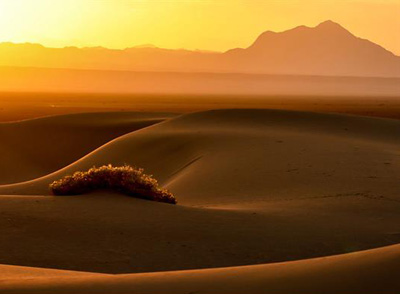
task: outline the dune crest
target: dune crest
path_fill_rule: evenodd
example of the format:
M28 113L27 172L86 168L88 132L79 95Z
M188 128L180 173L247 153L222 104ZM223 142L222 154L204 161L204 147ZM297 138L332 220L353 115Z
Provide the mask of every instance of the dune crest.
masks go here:
M161 122L174 116L167 113L143 113L135 112L115 113L95 113L73 114L40 118L36 119L5 123L0 123L0 132L2 139L0 146L0 171L0 185L29 180L39 177L61 168L69 164L109 141L124 134Z
M71 276L63 278L45 277L27 278L19 280L3 280L0 289L0 293L35 293L46 294L79 292L84 293L116 293L123 294L172 292L178 294L195 293L241 293L248 292L260 294L273 292L281 294L304 293L317 294L321 293L330 294L345 293L350 292L354 294L397 293L400 283L397 278L397 272L399 271L400 251L399 245L389 247L337 256L278 264L258 265L243 267L170 272L112 276L86 275Z

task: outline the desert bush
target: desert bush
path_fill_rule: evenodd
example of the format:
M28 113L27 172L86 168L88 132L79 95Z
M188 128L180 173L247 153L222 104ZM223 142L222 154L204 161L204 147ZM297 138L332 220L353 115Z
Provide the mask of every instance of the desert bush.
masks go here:
M67 176L50 184L49 188L54 195L75 195L84 194L96 190L114 190L127 195L143 199L173 204L177 204L175 197L168 191L159 187L157 180L151 176L144 173L144 170L140 168L135 168L127 165L118 167L114 167L111 165L106 165L98 168L94 167L85 172L79 171Z

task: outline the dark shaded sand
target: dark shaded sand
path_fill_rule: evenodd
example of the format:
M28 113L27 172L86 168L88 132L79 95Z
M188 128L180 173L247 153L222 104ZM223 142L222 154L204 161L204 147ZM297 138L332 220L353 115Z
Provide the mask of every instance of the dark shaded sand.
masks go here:
M185 271L110 276L87 274L72 274L68 277L64 276L65 272L49 272L47 277L41 277L17 279L6 279L1 282L0 293L14 294L35 293L46 294L61 293L68 293L147 294L170 293L178 294L197 293L277 293L281 294L304 293L326 294L349 293L359 294L392 293L398 293L400 286L398 275L400 260L400 249L397 245L389 247L337 256L284 263L239 267Z
M6 123L0 123L0 134L1 138L0 151L0 169L6 171L0 178L0 185L9 183L25 181L39 177L68 165L98 147L119 136L152 125L174 116L167 113L148 113L116 112L114 113L97 113L75 114L54 117L50 117Z

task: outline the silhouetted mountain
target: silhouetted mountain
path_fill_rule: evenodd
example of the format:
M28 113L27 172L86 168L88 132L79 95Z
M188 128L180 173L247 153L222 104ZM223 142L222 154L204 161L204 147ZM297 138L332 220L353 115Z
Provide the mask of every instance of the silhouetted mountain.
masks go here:
M245 49L233 49L224 53L214 52L163 49L148 45L129 48L122 50L113 50L100 47L79 49L75 47L59 48L47 48L37 44L20 44L4 43L0 44L0 65L60 68L147 71L200 72L254 73L271 74L350 76L367 76L400 77L400 58L382 47L367 40L356 37L337 23L330 21L326 21L313 28L302 26L280 33L268 31L260 35L252 45Z
M364 76L400 76L400 58L387 50L367 40L358 38L338 24L331 21L327 21L314 28L302 26L281 33L265 32L247 49L237 49L227 52L229 62L246 72L266 72L278 74L290 74Z

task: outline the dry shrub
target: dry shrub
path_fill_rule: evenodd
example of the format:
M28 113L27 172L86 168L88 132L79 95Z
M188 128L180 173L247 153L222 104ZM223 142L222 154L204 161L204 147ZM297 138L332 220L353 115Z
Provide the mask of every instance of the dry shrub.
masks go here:
M84 172L76 172L50 184L50 190L55 195L75 195L84 194L96 190L114 190L124 194L143 199L173 204L177 204L175 197L168 191L159 187L158 182L151 176L145 174L143 169L139 168L135 168L127 165L119 167L114 167L111 165L106 165L98 168L94 167Z

